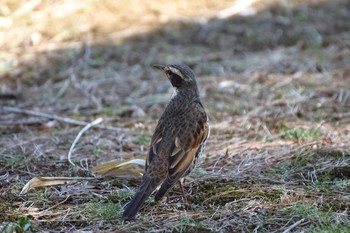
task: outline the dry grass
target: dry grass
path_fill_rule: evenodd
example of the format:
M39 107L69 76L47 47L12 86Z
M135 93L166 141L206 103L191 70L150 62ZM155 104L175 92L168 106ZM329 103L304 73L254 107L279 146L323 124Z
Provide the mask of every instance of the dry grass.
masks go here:
M83 134L73 150L72 161L83 167L90 167L114 159L121 160L141 157L145 155L156 122L171 94L170 83L149 67L152 62L184 62L190 64L197 74L203 101L210 115L211 133L200 167L191 174L185 182L190 206L182 205L180 191L174 188L169 204L148 202L135 221L127 224L120 221L121 212L132 196L139 182L139 177L95 177L97 179L37 189L26 195L18 195L24 184L33 177L44 176L90 177L95 175L89 170L78 169L67 162L68 151L81 127L58 120L0 110L0 223L19 232L29 226L28 231L66 232L70 231L127 232L159 231L192 232L281 232L285 231L326 232L344 232L349 228L350 190L349 174L350 164L350 84L349 80L350 44L350 4L346 1L274 1L262 0L252 4L257 14L249 16L236 15L222 20L215 18L219 11L233 5L230 1L182 1L175 3L157 0L147 4L142 1L131 1L127 4L116 1L6 1L0 7L1 20L10 22L0 33L2 51L0 55L0 105L47 113L87 122L103 116L104 124L125 130L91 129ZM18 9L27 2L27 8Z

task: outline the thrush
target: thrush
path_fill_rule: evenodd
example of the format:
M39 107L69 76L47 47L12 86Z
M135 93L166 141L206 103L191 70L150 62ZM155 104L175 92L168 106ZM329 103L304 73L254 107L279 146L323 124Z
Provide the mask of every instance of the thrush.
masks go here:
M174 93L171 99L160 118L153 134L146 160L145 171L142 178L140 186L133 198L127 206L122 216L122 220L130 220L134 218L145 202L155 189L160 186L155 195L155 201L159 201L178 181L182 189L180 179L189 174L198 160L204 149L206 140L209 135L209 127L207 115L201 102L194 72L188 66L176 64L168 65L155 64L151 66L164 72L174 88Z

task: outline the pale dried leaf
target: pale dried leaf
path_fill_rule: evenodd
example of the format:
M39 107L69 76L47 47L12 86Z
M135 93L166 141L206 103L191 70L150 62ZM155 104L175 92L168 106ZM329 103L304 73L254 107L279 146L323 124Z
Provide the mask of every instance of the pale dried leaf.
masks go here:
M37 187L42 187L46 186L59 185L67 184L73 181L80 180L95 179L93 178L73 177L34 177L23 187L20 193L20 195L22 194L26 194L28 191Z
M129 169L135 165L144 166L145 166L145 160L143 159L131 159L133 160L125 161L113 161L96 166L91 169L97 173L97 174L105 176L108 175L119 175L127 173L128 174L132 173L133 174L138 175L142 173L144 169Z

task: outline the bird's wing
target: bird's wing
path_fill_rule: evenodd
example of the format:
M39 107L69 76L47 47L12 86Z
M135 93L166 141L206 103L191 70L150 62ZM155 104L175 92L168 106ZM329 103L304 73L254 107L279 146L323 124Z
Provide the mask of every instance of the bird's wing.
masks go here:
M164 120L162 119L160 119L158 123L154 133L150 144L150 148L148 154L146 158L145 171L147 171L147 169L154 158L157 154L159 150L160 142L161 142L163 138L164 126Z
M188 137L175 137L172 147L173 148L172 152L169 157L168 168L168 172L167 177L158 191L155 198L157 200L161 199L166 193L188 170L193 164L208 135L209 130L209 126L207 122L207 117L205 111L200 107L198 107L198 113L197 120L192 130L189 132L187 130L183 132L190 133ZM179 131L181 134L182 130Z

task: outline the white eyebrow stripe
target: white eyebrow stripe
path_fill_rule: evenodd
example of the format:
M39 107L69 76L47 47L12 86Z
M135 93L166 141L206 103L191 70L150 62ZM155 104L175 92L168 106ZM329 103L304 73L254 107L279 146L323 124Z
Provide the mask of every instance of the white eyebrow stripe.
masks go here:
M183 79L184 79L184 78L181 72L177 69L173 67L168 67L169 70L173 73L179 76Z

